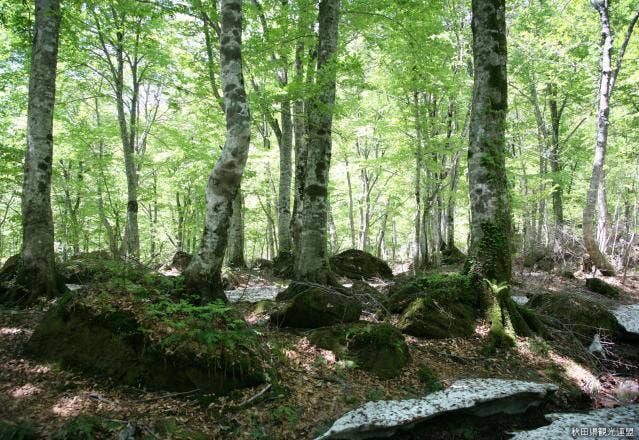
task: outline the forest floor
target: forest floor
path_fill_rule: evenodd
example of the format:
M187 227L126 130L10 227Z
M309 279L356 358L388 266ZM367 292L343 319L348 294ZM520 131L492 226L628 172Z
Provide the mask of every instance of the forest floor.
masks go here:
M199 396L147 391L89 378L61 369L54 364L40 364L22 356L24 345L45 312L46 305L24 310L0 310L0 421L29 421L37 437L47 438L63 429L79 415L95 416L112 428L104 430L104 438L111 438L116 430L135 429L140 438L167 438L310 439L322 433L341 415L369 400L414 398L424 396L424 385L419 381L417 371L425 365L435 372L445 387L460 378L503 378L555 383L560 387L549 410L562 411L619 405L625 396L616 390L639 387L639 371L636 365L620 365L624 358L589 366L557 353L532 338L518 338L516 348L487 358L479 353L488 330L487 323L479 323L473 337L436 340L407 337L412 361L398 378L383 381L357 369L351 369L336 361L332 352L314 347L309 342L304 331L274 328L266 325L261 316L247 316L248 321L257 327L271 348L279 353L276 362L281 387L265 389L268 384L222 396ZM536 292L571 291L592 296L580 279L568 279L546 273L518 271L514 281L514 294L523 295ZM627 280L621 302L627 304L639 303L639 274L632 274ZM250 286L272 285L273 281L255 277L249 281ZM96 423L90 419L80 419L80 423ZM607 346L613 351L624 347Z

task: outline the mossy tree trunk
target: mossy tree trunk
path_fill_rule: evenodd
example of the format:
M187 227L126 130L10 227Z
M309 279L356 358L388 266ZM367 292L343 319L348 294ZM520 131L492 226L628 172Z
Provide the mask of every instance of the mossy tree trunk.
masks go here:
M491 280L491 284L481 282L482 286L494 286L511 281L511 221L504 152L505 148L505 128L507 112L507 44L504 0L472 0L472 22L474 69L474 83L470 127L470 142L468 154L468 166L470 193L471 223L471 242L469 252L470 269L481 279ZM508 288L500 289L488 287L487 291L491 296L489 315L491 326L489 348L512 344L512 325L507 306Z
M335 101L336 79L336 64L333 58L337 50L340 0L322 0L319 5L319 46L317 64L317 81L319 92L310 102L309 117L308 148L304 184L302 222L299 253L295 262L295 278L299 280L313 281L323 283L333 283L333 277L328 263L327 248L328 179L331 157L333 108Z
M54 229L51 204L51 183L53 148L53 113L55 101L57 58L61 15L59 0L36 0L35 5L35 26L29 83L27 119L27 148L25 160L22 202L22 222L23 240L20 265L17 274L17 282L26 289L29 296L52 295L57 291L56 284L54 250Z
M498 282L509 282L511 278L511 221L504 152L505 146L505 129L507 110L507 74L506 70L507 54L505 20L505 0L472 0L473 18L472 22L474 65L474 85L470 127L470 142L468 154L468 168L470 189L471 225L471 242L469 256L483 277Z
M250 135L250 117L242 70L241 40L242 28L242 0L221 0L221 33L220 37L221 75L227 133L224 148L209 177L205 193L206 199L206 210L203 236L200 247L185 272L187 285L201 295L202 302L208 302L217 298L225 299L221 276L221 270L226 247L233 202L239 189L248 154Z

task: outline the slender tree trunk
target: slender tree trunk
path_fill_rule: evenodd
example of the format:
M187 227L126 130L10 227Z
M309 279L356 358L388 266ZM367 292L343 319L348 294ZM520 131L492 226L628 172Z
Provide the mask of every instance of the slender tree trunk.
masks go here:
M470 191L471 225L471 240L469 256L474 266L473 270L485 278L499 282L509 282L511 278L511 222L507 179L505 167L505 129L507 110L507 73L506 69L507 53L504 0L472 0L473 12L472 24L473 38L474 82L470 129L470 144L468 154L468 167Z
M228 261L228 266L232 268L243 269L247 268L244 253L244 227L243 204L243 197L241 189L239 189L236 196L233 200L232 213L229 230Z
M354 216L354 211L353 194L351 178L349 166L348 158L345 154L346 174L348 191L349 203L349 224L350 232L351 248L356 248L356 240Z
M605 178L605 172L602 171L601 178L598 190L597 199L597 242L600 250L604 253L606 252L609 235L608 234L608 227L609 219L607 205L607 200Z
M459 164L460 154L456 153L453 158L451 167L450 180L450 191L448 199L446 220L447 222L447 229L446 227L447 237L446 241L448 249L452 250L455 246L455 217L456 195L459 177Z
M563 206L563 186L559 174L561 170L560 159L560 142L559 138L561 117L564 107L558 108L557 99L557 86L552 83L548 85L550 99L548 102L550 113L552 136L552 145L550 151L550 164L553 182L553 191L552 195L554 220L555 227L560 233L564 223Z
M415 109L414 110L416 136L415 165L414 188L414 201L415 205L414 228L413 253L413 269L416 273L423 263L420 252L422 238L421 233L422 228L421 223L421 184L422 152L422 137L420 116L419 107L419 94L416 90L413 95Z
M317 82L320 88L319 94L312 100L309 115L309 140L307 166L304 184L304 190L300 252L295 264L295 278L323 283L333 283L334 279L330 271L327 255L327 212L328 182L332 142L331 138L332 130L333 108L335 102L336 80L336 71L333 59L337 49L340 1L336 0L321 0L319 6L319 42L317 68Z
M602 34L601 65L600 79L598 97L598 106L595 153L592 172L583 215L583 228L584 244L593 264L606 273L614 274L614 269L598 245L596 237L595 224L595 215L600 189L603 184L604 165L608 136L610 105L610 99L623 58L635 25L639 17L639 8L632 18L627 29L626 35L619 52L614 70L612 61L613 37L609 17L609 0L593 0L592 4L599 14ZM602 206L599 211L604 211Z
M51 181L53 150L53 113L55 101L57 57L61 16L59 0L35 0L35 27L30 72L27 117L27 149L25 159L22 205L22 245L20 269L17 274L17 281L28 291L30 298L41 295L50 296L57 292L55 269L54 244L54 229L51 202Z
M279 144L279 152L280 172L278 198L277 208L278 212L278 229L279 255L288 255L292 252L293 246L291 235L291 197L292 163L293 125L291 113L291 103L289 98L285 97L281 104L281 122L282 132Z
M221 277L221 270L226 247L233 200L238 192L247 158L250 138L250 117L242 72L241 40L242 28L242 0L221 0L221 36L220 40L221 68L221 83L224 96L225 115L227 132L225 146L209 177L206 189L206 212L203 237L199 248L185 272L187 283L191 288L199 292L204 303L217 298L225 299Z
M302 207L304 184L304 180L307 157L307 146L304 101L298 97L293 104L293 116L295 151L295 181L294 188L293 209L290 226L292 238L292 243L295 254L298 254L300 244L302 221ZM295 80L297 84L302 84L304 79L304 44L300 40L296 45L294 67L295 65Z

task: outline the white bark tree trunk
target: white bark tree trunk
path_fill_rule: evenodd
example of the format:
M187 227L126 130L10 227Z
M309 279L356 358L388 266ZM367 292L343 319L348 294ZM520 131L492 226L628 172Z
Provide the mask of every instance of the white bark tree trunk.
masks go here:
M219 298L225 300L221 277L221 270L228 237L228 231L232 209L232 203L239 189L248 154L250 135L250 117L242 70L242 0L221 0L221 30L220 43L221 65L221 82L223 93L227 131L225 146L209 177L205 192L206 198L206 212L203 236L200 247L185 272L188 287L199 293L203 303Z
M319 6L319 42L317 66L317 83L321 92L311 101L309 124L308 153L304 183L302 222L299 253L295 262L295 279L331 284L334 280L328 263L327 244L328 178L331 158L333 106L335 102L336 80L336 65L333 59L337 50L340 0L321 0Z
M22 227L23 237L21 266L17 278L19 284L26 288L30 295L42 295L51 296L57 291L55 271L54 244L54 230L51 203L51 182L53 147L53 113L55 101L57 57L61 16L59 0L35 0L35 26L29 83L27 118L27 147L25 162L22 202Z

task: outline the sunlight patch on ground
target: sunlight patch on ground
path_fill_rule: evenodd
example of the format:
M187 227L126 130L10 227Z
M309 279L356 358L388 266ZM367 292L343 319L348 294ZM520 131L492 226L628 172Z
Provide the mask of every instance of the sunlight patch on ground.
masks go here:
M3 327L1 328L0 329L0 335L3 336L10 336L17 335L25 331L24 329L13 327Z
M64 418L77 416L84 408L88 406L89 402L80 396L76 396L70 397L62 397L56 402L52 408L52 412L56 415Z
M586 393L591 396L597 394L601 386L600 381L588 370L571 359L560 355L550 350L549 356L554 362L562 367L567 377L571 379L575 383Z
M20 387L13 389L10 393L12 397L16 398L20 398L32 396L41 392L42 390L38 387L32 384L28 383Z

